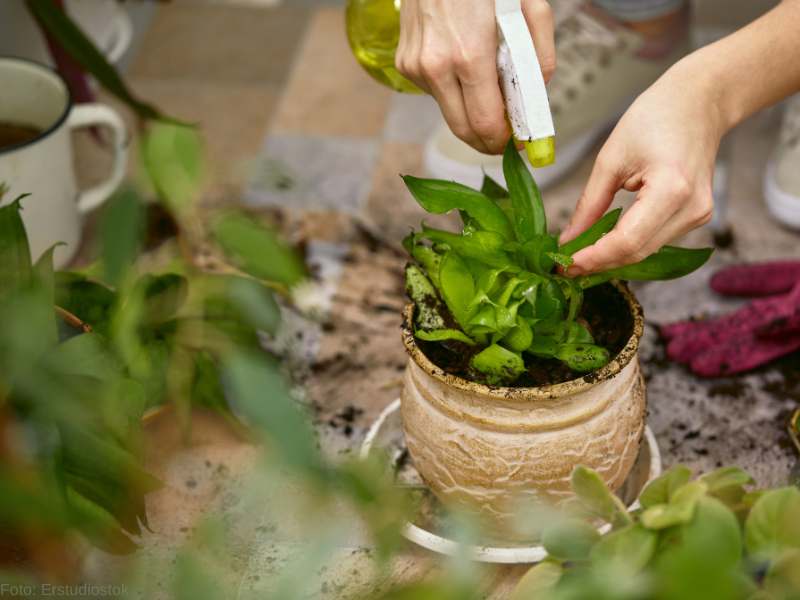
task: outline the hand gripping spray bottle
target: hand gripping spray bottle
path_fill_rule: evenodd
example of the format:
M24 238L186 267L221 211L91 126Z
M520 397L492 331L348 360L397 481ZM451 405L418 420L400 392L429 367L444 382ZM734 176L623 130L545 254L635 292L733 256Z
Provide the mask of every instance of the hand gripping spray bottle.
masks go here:
M521 7L521 0L495 0L499 44L497 54L497 64L508 117L515 138L524 144L532 167L543 167L553 163L555 159L554 127L542 73L529 31ZM346 19L347 33L351 48L357 60L368 73L379 82L397 91L408 93L420 93L419 89L396 70L394 57L399 42L400 28L400 0L348 0Z

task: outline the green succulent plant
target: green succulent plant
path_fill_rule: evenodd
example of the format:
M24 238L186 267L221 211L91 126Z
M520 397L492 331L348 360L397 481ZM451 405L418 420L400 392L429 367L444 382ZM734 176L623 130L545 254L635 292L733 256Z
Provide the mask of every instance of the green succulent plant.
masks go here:
M508 191L486 175L480 191L452 182L404 176L403 180L416 201L429 213L442 214L458 209L464 226L459 234L422 225L421 230L412 232L402 243L413 259L406 269L407 292L416 306L415 337L461 352L465 343L471 350L470 368L476 379L492 384L510 384L526 370L526 356L557 359L579 374L605 366L610 359L609 350L596 344L592 332L579 317L585 290L613 279L640 280L661 280L681 277L704 265L713 251L709 248L689 249L666 246L639 263L596 274L572 278L560 274L556 267L569 268L573 254L597 241L615 226L622 209L609 212L576 238L560 246L557 234L549 233L540 190L511 142L502 160Z

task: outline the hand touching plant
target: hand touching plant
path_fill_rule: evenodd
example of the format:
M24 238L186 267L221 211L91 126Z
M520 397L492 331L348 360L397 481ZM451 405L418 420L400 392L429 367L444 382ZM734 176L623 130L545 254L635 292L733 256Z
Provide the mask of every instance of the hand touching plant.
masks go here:
M459 209L464 226L460 234L424 226L404 239L404 245L415 261L406 268L407 292L416 305L415 337L462 353L466 346L471 354L470 367L476 378L491 384L513 383L526 369L526 357L558 359L575 372L587 372L604 366L610 359L608 350L595 344L593 334L579 317L585 289L615 278L641 280L670 279L686 275L703 264L711 254L711 249L683 249L666 246L637 264L571 279L558 273L556 267L570 268L573 254L594 243L614 227L622 211L613 210L572 240L559 246L556 235L549 233L541 193L511 142L502 160L508 191L487 177L480 192L453 182L404 177L408 189L423 208L436 215Z

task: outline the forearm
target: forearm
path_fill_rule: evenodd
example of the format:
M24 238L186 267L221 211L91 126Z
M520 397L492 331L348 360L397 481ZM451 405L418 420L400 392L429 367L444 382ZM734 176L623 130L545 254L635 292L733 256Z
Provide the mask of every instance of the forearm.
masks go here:
M690 55L675 65L667 77L675 75L672 81L682 81L682 86L694 87L699 97L709 104L709 118L715 119L721 135L754 113L800 91L800 0L784 0L780 5L742 29Z

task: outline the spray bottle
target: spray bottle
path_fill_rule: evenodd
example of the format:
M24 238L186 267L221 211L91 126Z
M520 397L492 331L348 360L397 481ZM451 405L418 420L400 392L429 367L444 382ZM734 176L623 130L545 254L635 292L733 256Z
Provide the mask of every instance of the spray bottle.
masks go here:
M538 60L519 0L495 0L499 44L497 52L498 71L505 100L507 115L515 138L524 143L530 163L535 167L543 167L553 163L555 158L554 128L545 86ZM395 56L400 34L400 0L348 0L346 17L347 34L353 54L365 70L379 82L397 91L407 93L421 93L417 87L395 69Z

